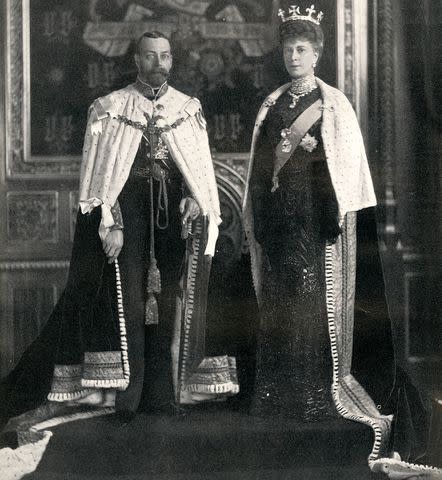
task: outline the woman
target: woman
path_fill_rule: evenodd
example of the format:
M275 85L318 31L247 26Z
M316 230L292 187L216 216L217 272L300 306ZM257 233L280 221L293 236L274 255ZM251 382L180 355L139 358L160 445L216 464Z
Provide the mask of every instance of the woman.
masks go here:
M340 232L336 199L328 175L320 133L320 119L314 121L305 136L309 143L301 144L284 164L277 175L273 176L274 163L269 160L296 117L321 97L314 73L314 66L318 60L323 42L320 29L308 21L292 22L289 36L282 32L284 63L293 80L290 87L277 98L267 113L256 148L255 162L249 186L254 208L255 237L263 249L266 260L262 299L262 322L257 354L257 373L252 412L261 415L283 414L305 420L317 420L335 414L328 383L331 371L325 308L325 302L316 302L317 297L323 296L325 285L323 270L326 240L334 242ZM312 373L316 371L321 372L317 377ZM298 397L297 401L289 400Z
M260 416L290 416L301 422L319 421L341 416L370 425L375 433L375 442L369 460L373 469L380 469L379 458L387 456L391 447L388 442L393 416L380 413L391 409L394 363L388 338L370 348L382 350L382 379L371 383L369 392L376 392L376 404L352 375L352 356L356 258L356 212L377 204L360 131L353 109L343 93L315 77L314 71L323 51L323 33L319 24L323 14L316 15L313 6L303 16L298 7L291 7L287 18L281 10L280 38L285 66L292 80L269 95L259 111L255 125L244 208L244 222L251 252L252 272L260 310L260 325L257 342L256 378L251 413ZM385 331L385 315L382 335L391 338L389 327Z

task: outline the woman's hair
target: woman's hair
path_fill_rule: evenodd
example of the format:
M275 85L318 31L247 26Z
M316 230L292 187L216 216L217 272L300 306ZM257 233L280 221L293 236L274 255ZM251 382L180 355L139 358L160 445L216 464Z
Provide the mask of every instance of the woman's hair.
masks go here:
M322 54L324 43L324 36L321 27L308 20L288 20L288 21L281 23L279 29L280 40L281 44L288 38L294 38L298 37L309 41L313 46L320 58Z

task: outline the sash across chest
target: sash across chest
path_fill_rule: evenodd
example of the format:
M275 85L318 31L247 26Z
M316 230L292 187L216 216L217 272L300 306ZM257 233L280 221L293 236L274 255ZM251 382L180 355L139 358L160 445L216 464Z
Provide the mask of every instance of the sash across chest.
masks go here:
M318 99L296 118L289 128L284 129L281 133L282 137L283 137L276 147L276 157L273 172L272 185L272 192L276 191L279 185L278 178L279 173L310 128L321 118L322 112L322 100Z

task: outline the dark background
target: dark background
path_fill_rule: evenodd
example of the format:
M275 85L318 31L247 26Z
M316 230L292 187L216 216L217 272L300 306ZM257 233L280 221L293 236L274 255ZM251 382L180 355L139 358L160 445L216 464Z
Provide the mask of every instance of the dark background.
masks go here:
M260 104L267 94L289 79L284 68L275 28L279 19L272 18L272 0L253 2L242 0L235 2L236 12L245 23L262 23L268 31L254 54L239 40L204 39L195 28L184 27L185 22L229 22L233 17L225 7L232 3L225 0L213 0L203 17L191 16L163 5L166 2L102 0L95 3L95 8L91 10L91 2L72 2L68 0L34 0L30 3L31 87L31 155L80 155L88 107L96 98L135 81L136 69L133 59L134 42L129 42L121 55L111 56L102 54L83 40L87 22L124 22L131 8L137 5L152 11L152 17L145 17L140 20L176 23L176 29L171 36L174 63L170 83L180 90L201 100L208 122L211 147L216 152L245 152L249 150L253 122ZM335 2L316 2L316 10L324 10L325 54L318 69L318 75L330 84L336 84L335 25L336 10ZM310 6L310 1L297 2L302 8Z

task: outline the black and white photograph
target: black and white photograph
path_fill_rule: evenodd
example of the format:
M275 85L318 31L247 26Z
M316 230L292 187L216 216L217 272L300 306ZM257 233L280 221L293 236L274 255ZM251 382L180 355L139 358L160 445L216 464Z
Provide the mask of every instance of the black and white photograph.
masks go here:
M442 0L281 0L2 0L0 7L0 479L6 480L442 480L442 114Z

